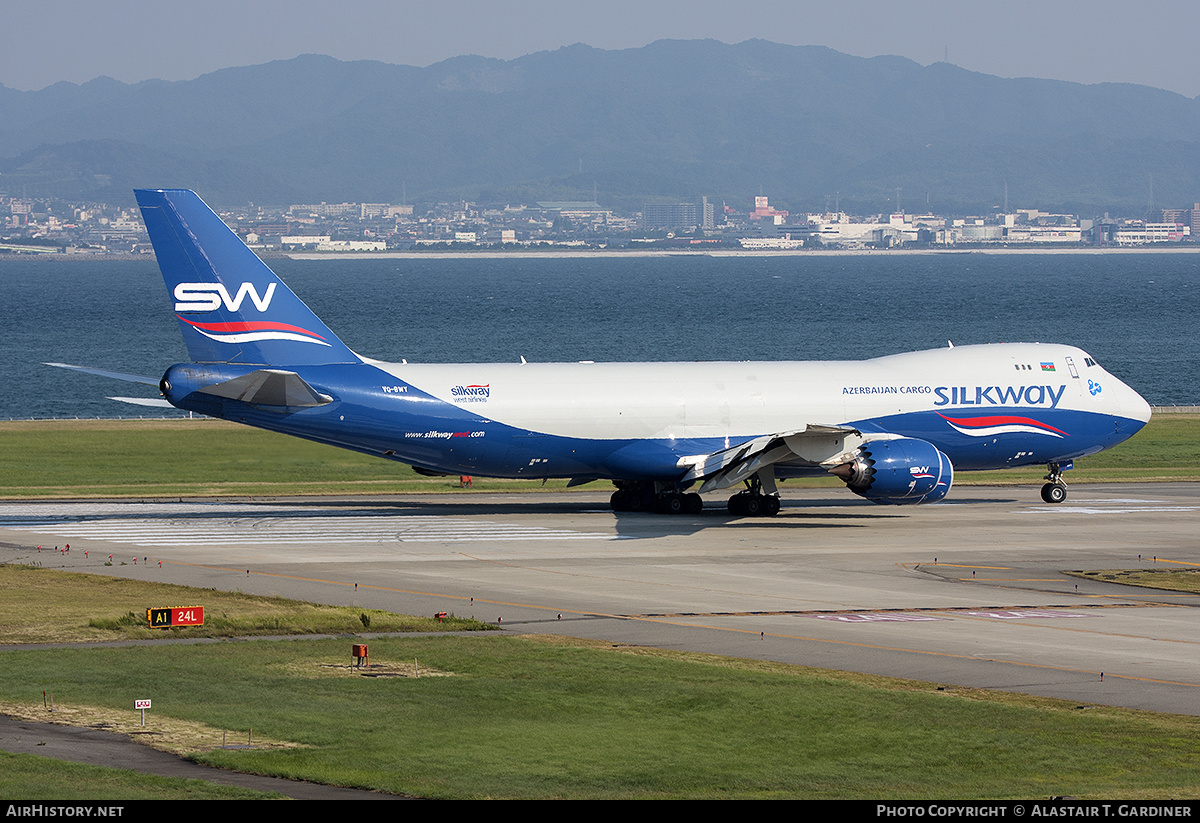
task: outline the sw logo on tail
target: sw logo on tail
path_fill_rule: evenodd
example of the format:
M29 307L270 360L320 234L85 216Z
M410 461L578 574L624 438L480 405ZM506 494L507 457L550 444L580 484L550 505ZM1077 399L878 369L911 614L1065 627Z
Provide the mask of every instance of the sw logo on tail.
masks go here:
M205 312L217 310L223 306L230 312L239 312L246 297L250 298L254 306L260 313L267 311L276 287L278 283L270 283L267 287L265 295L260 297L251 283L243 282L238 289L235 296L231 298L224 283L180 283L174 287L173 293L176 300L175 312Z

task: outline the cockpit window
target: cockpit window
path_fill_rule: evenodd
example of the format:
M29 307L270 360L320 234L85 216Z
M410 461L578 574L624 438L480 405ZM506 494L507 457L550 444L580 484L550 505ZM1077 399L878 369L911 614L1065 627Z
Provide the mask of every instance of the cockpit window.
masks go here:
M1092 367L1099 365L1090 357L1085 357L1084 361L1087 366Z

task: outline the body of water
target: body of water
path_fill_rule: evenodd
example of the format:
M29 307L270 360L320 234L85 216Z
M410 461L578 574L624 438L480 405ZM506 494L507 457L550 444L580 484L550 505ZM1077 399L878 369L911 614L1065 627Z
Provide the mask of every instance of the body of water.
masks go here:
M857 359L955 344L1026 341L1077 344L1154 404L1200 403L1200 363L1196 357L1200 306L1200 254L952 254L740 257L439 258L368 260L274 260L270 265L351 349L382 360L421 362L612 361ZM154 395L154 390L40 365L51 360L158 377L171 363L187 360L165 287L154 262L41 260L0 261L0 298L5 308L5 351L0 360L0 418L137 416L148 410L107 400L105 395Z

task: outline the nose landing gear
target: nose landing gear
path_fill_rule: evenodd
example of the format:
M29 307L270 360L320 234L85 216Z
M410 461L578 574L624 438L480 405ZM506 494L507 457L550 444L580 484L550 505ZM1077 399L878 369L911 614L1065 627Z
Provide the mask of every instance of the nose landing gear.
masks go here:
M1067 488L1062 476L1063 471L1072 468L1072 464L1048 463L1048 474L1043 478L1048 481L1041 489L1041 496L1044 502L1052 504L1059 504L1065 501L1067 497Z

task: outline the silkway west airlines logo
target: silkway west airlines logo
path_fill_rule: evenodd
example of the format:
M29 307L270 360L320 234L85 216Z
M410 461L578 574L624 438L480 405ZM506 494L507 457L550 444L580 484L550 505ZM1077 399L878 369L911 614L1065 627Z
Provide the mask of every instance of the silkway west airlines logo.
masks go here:
M314 343L329 346L322 336L294 325L272 321L242 321L207 323L193 321L178 314L182 312L212 312L224 307L229 312L239 312L247 296L258 313L266 312L272 300L277 284L273 282L268 285L264 295L260 296L251 282L243 282L232 297L223 283L180 283L174 288L175 309L180 319L207 337L219 342L232 344L270 340Z
M451 394L453 398L453 402L458 404L469 403L487 402L490 396L490 384L473 384L471 385L456 385L451 390Z

